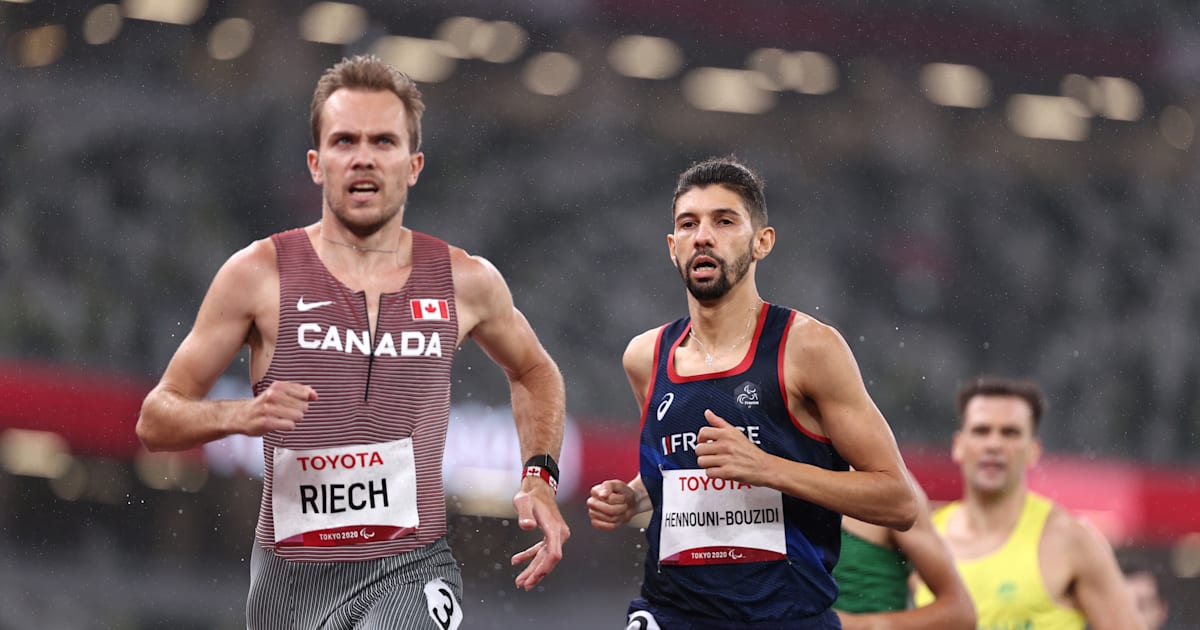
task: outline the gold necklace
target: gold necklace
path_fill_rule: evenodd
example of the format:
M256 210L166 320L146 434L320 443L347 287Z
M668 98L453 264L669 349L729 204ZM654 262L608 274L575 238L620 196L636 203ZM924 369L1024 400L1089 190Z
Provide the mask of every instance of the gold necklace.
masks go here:
M323 229L319 226L318 230L322 239L329 243L361 252L370 252L377 253L394 254L398 252L400 248L398 247L390 249L365 247L353 244L340 242L329 238L324 235Z
M737 348L746 337L751 328L751 324L757 319L756 314L759 307L763 304L763 300L759 299L757 303L750 310L751 316L748 320L745 328L742 333L726 352L731 352ZM689 336L699 344L705 355L704 359L706 366L711 367L714 361L714 355L709 350L707 346L695 333L694 326L689 327Z

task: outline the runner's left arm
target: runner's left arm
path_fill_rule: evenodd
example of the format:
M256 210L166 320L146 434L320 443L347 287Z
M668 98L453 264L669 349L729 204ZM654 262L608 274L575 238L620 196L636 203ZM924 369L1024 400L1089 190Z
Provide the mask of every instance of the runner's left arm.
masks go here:
M1141 618L1138 614L1134 597L1126 585L1110 544L1094 526L1056 508L1056 513L1050 517L1058 523L1047 522L1047 527L1060 526L1069 533L1068 543L1074 568L1074 595L1091 628L1098 630L1144 629Z
M468 334L506 374L510 385L513 413L521 449L522 463L535 455L547 454L559 459L564 429L565 395L563 380L557 366L538 340L528 321L514 305L511 294L499 271L484 259L463 254L455 263L456 302L460 305L460 318L465 317L471 326ZM514 498L519 527L526 530L540 528L544 540L512 557L513 565L530 562L515 580L518 588L531 589L550 573L562 558L562 547L570 533L555 501L555 491L538 477L522 477L520 490Z

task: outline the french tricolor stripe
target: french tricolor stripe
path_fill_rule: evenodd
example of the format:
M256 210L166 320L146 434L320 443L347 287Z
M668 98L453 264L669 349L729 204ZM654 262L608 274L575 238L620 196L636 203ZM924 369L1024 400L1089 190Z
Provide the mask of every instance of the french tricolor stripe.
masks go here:
M662 447L662 451L664 455L669 455L673 453L673 449L671 445L670 436L665 436L659 441Z
M449 319L448 304L448 300L430 299L415 299L410 301L411 311L413 320L440 320L444 321Z

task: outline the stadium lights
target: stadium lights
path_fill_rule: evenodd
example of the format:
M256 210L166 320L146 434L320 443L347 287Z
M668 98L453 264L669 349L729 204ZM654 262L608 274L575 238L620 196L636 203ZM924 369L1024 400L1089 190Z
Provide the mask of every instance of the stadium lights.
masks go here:
M469 50L474 57L493 63L507 63L515 60L524 52L528 44L528 35L522 27L512 22L504 21L482 23L472 34Z
M1140 88L1132 81L1118 77L1099 76L1095 79L1101 100L1096 110L1099 115L1109 119L1123 121L1135 121L1141 118L1143 109L1143 98Z
M775 105L776 99L775 93L762 87L762 75L755 71L710 67L694 69L684 77L683 84L684 97L693 106L701 110L748 114L759 114L768 111Z
M989 104L992 97L991 82L989 78L981 69L969 65L946 63L928 63L921 68L918 81L922 91L928 100L940 106L967 108L982 108Z
M1143 113L1143 98L1141 90L1133 81L1118 77L1100 76L1093 79L1079 74L1068 74L1062 79L1061 90L1063 96L1071 97L1084 105L1097 115L1113 120L1124 121L1135 121L1141 118Z
M472 57L471 50L471 40L476 30L485 23L482 19L465 16L454 16L444 20L436 29L434 37L439 40L446 42L449 46L448 55L458 59L468 59Z
M790 52L775 48L764 48L752 52L747 59L746 67L760 75L759 81L766 81L761 87L775 92L788 89L804 94L817 95L828 94L836 89L840 83L836 63L827 55L813 51L804 51Z
M788 89L798 89L803 85L804 75L804 67L800 57L778 48L762 48L754 51L748 56L746 64L747 68L760 73L768 83L764 87L777 91Z
M1168 105L1163 111L1159 118L1159 132L1170 146L1180 150L1188 150L1194 141L1195 125L1190 114L1183 108L1173 105Z
M574 90L582 79L582 66L573 56L559 52L544 52L533 57L526 65L522 74L522 80L527 89L535 93L548 96L562 96Z
M793 89L798 92L813 95L821 95L833 92L839 86L839 77L836 64L828 55L813 51L802 51L794 54L797 58L802 68L803 79L801 84Z
M614 70L623 75L633 78L660 80L675 76L683 66L684 56L679 46L669 39L642 35L626 35L617 39L608 49L608 59Z
M51 479L61 476L69 467L72 459L67 441L58 434L45 431L9 428L0 433L0 468L14 475L37 477Z
M47 66L57 61L62 55L65 49L67 37L65 28L60 25L48 25L27 29L16 34L18 63L22 67L38 67Z
M1055 96L1027 94L1017 94L1010 97L1007 103L1007 118L1010 128L1016 133L1027 138L1072 141L1081 141L1087 138L1090 126L1090 113L1074 98Z
M1170 550L1170 563L1173 574L1177 577L1183 579L1194 579L1200 576L1200 533L1190 533L1181 537Z
M366 10L356 5L337 2L317 2L307 8L302 14L300 20L300 33L302 38L311 42L331 44L349 44L360 38L367 31L368 17Z
M242 56L250 49L254 38L254 28L251 22L243 18L228 18L218 23L213 29L208 38L208 52L213 59L224 61L232 60Z
M1094 111L1101 98L1096 84L1090 77L1073 73L1063 77L1060 86L1060 92L1062 96L1073 98L1091 110Z
M452 75L457 66L453 46L440 39L428 39L399 36L386 36L378 39L372 46L373 52L418 82L433 83L444 81Z
M492 63L507 63L515 60L523 54L528 44L528 35L524 28L517 24L507 21L488 21L466 16L454 16L443 21L435 31L435 38L449 45L447 56L460 59L469 59L476 58Z
M188 492L195 492L203 488L208 479L208 468L202 460L194 457L187 452L151 452L143 450L136 457L134 467L139 480L147 487L157 490L167 490L176 489Z
M178 25L189 25L197 21L204 14L207 4L206 0L124 0L123 6L125 16L134 19L159 22Z
M87 13L82 26L83 35L86 42L93 45L100 45L109 43L116 39L121 30L123 20L120 8L117 4L108 3L96 6Z

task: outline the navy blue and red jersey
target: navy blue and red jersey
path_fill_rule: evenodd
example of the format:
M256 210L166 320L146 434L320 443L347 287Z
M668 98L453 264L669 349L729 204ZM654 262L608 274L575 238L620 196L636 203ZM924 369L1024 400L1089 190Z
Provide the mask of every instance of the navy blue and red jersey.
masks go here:
M654 356L655 370L643 412L640 442L640 474L655 508L647 532L648 546L642 595L649 604L669 607L696 617L754 622L810 618L828 609L837 598L837 586L831 574L840 550L840 514L788 495L782 495L783 534L786 541L786 558L708 564L660 562L663 509L664 471L697 469L696 436L708 424L703 413L708 408L739 429L767 453L831 470L847 471L849 467L827 439L804 430L789 411L783 377L784 345L796 311L767 303L760 314L748 353L736 367L720 372L681 377L675 369L674 354L691 329L690 317L677 320L661 328ZM744 527L743 523L729 523L722 527Z

